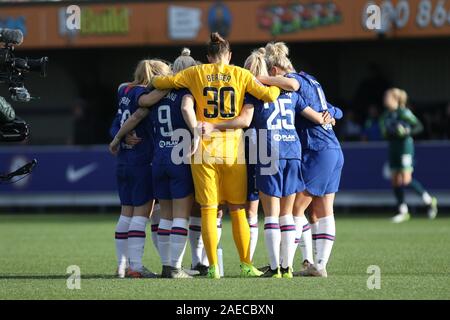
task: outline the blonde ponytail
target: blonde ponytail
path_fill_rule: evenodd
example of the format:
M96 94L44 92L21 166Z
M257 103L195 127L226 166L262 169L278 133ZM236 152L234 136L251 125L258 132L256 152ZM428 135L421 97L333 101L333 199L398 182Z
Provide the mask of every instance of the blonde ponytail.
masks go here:
M293 66L289 58L288 59L289 54L289 50L285 43L281 42L274 43L272 42L267 44L265 48L266 52L265 57L268 69L272 69L273 67L277 67L281 69L286 72L293 72L294 70Z
M265 58L266 50L265 48L259 48L251 53L251 54L246 60L244 64L244 68L248 69L254 76L266 76L268 75L268 71Z

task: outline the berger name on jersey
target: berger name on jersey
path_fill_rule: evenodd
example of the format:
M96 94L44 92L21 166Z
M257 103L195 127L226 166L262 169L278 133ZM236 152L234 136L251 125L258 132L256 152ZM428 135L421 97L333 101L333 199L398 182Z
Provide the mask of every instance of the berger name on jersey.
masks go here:
M220 81L229 82L231 81L231 75L227 74L222 74L218 73L220 74L210 74L206 75L206 78L208 82Z

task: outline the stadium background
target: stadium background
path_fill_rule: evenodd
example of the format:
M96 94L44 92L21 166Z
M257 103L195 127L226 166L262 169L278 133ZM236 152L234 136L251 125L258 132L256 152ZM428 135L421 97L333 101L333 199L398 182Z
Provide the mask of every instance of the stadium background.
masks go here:
M365 10L369 1L325 1L306 0L302 1L120 1L68 1L0 3L0 28L20 28L26 37L24 43L16 49L16 55L33 57L50 56L48 78L42 79L37 75L29 75L26 85L32 94L41 98L26 104L13 103L17 113L31 124L32 137L20 146L0 145L0 172L13 169L29 159L38 158L39 164L33 175L13 185L1 186L0 205L5 212L54 207L116 208L118 200L115 190L114 159L105 151L109 139L108 130L116 109L116 89L118 84L130 80L136 61L146 57L159 57L173 62L183 46L189 46L195 59L206 61L204 43L209 31L219 31L231 40L234 64L241 65L252 49L272 40L283 40L289 44L294 65L316 76L322 83L329 100L344 109L345 117L336 128L344 148L346 163L342 181L342 191L337 198L337 205L346 209L357 207L373 208L390 207L395 203L390 191L386 162L387 151L376 124L378 115L383 111L381 101L384 90L392 85L404 88L410 95L412 108L425 125L425 130L417 139L417 176L438 196L441 206L450 206L450 169L446 162L450 156L450 4L427 0L383 1L392 5L391 19L380 32L365 29ZM66 8L74 4L81 8L81 30L68 30ZM432 4L430 20L423 20L421 7L425 1ZM4 85L0 90L1 95L8 95ZM412 202L418 204L420 199L411 196Z
M0 1L0 28L19 28L25 33L25 42L15 50L18 56L50 57L48 77L41 80L37 74L29 74L26 84L31 93L41 98L26 104L12 103L18 114L30 123L32 136L25 144L0 144L0 173L11 170L36 157L39 163L32 175L12 185L0 185L0 299L240 299L449 299L450 233L450 216L441 214L450 209L450 141L450 1L432 0L376 0L384 9L383 17L389 17L390 27L377 32L364 29L366 0L160 1ZM130 80L137 60L147 57L158 57L173 61L183 46L188 46L197 60L206 61L204 45L209 32L218 30L231 40L234 64L241 65L252 50L271 40L283 40L289 44L294 65L318 77L330 101L344 109L345 117L335 128L343 144L346 161L336 211L337 238L328 269L329 279L295 278L290 281L271 279L244 280L239 278L238 257L233 243L229 218L223 220L222 244L226 279L220 281L198 278L191 281L114 279L115 259L113 236L119 208L115 182L114 158L107 152L108 130L116 108L116 89L119 83ZM394 214L395 209L386 170L387 146L381 139L376 124L381 109L382 92L391 84L406 89L411 97L411 107L424 123L425 131L417 138L417 177L440 199L440 216L434 221L428 221L418 197L409 194L414 212L412 221L401 225L392 224L388 218ZM148 231L143 264L158 273L162 268ZM68 31L66 8L77 4L81 9L81 30ZM255 265L261 266L269 261L264 246L263 228L260 223L258 245L254 259ZM382 278L380 291L369 288L372 267L380 267ZM69 285L75 265L81 272L81 290L72 290ZM182 264L189 268L191 256L189 244ZM296 271L302 261L298 252L294 266ZM7 89L4 85L0 87L0 95L7 96ZM423 10L431 4L429 20ZM163 309L169 316L172 310Z

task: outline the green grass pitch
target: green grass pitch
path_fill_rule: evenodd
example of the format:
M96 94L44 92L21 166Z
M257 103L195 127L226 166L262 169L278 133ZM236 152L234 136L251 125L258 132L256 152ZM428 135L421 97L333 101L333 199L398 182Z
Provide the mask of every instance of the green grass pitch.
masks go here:
M213 280L199 278L191 280L143 279L116 279L112 276L115 270L114 228L116 221L116 215L0 215L0 299L450 299L450 218L443 217L431 222L420 217L401 225L392 225L386 217L337 217L337 234L335 246L328 268L329 279L310 278L278 279L240 279L237 254L232 240L230 220L224 220L223 238L225 279ZM66 285L66 268L70 265L78 265L81 270L81 290L69 290ZM375 264L381 268L381 290L368 290L367 285L367 267ZM144 263L153 270L160 272L160 265L150 237L148 236ZM261 233L254 263L259 267L267 262L262 231L260 227ZM185 266L189 265L190 254L189 245L185 257ZM300 260L298 252L296 259L297 267Z

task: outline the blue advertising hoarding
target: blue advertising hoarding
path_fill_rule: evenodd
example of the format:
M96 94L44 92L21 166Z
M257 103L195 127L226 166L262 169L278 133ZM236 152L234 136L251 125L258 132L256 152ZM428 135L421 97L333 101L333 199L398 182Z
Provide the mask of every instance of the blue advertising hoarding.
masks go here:
M67 192L71 193L106 192L115 192L116 187L115 174L115 159L107 150L105 146L98 146L94 147L24 147L0 148L0 171L5 172L14 170L32 159L37 159L38 163L32 174L24 179L16 183L0 186L0 193L56 193Z
M343 144L343 148L345 160L341 183L341 190L346 191L356 191L375 190L384 191L390 189L390 185L389 168L387 159L388 155L387 144L383 143L349 143ZM424 143L417 143L415 151L415 168L414 175L430 190L450 191L450 167L446 164L450 158L450 143L446 142L428 142Z
M22 204L22 197L33 196L45 196L48 201L52 203L52 198L59 198L63 195L74 195L78 197L91 197L90 203L96 204L95 195L109 195L105 204L117 204L115 169L115 159L108 151L106 146L81 147L75 146L62 146L40 147L29 146L7 147L2 146L0 150L0 172L9 172L36 158L39 163L31 175L13 184L6 184L0 185L0 197L4 199L0 204L8 203L8 199L14 198L16 204ZM341 183L341 192L390 192L389 172L387 162L387 145L383 143L348 143L343 145L345 163ZM444 142L428 142L416 144L416 167L415 176L430 190L446 192L450 192L450 167L447 162L450 158L450 143ZM41 198L39 203L46 203Z

